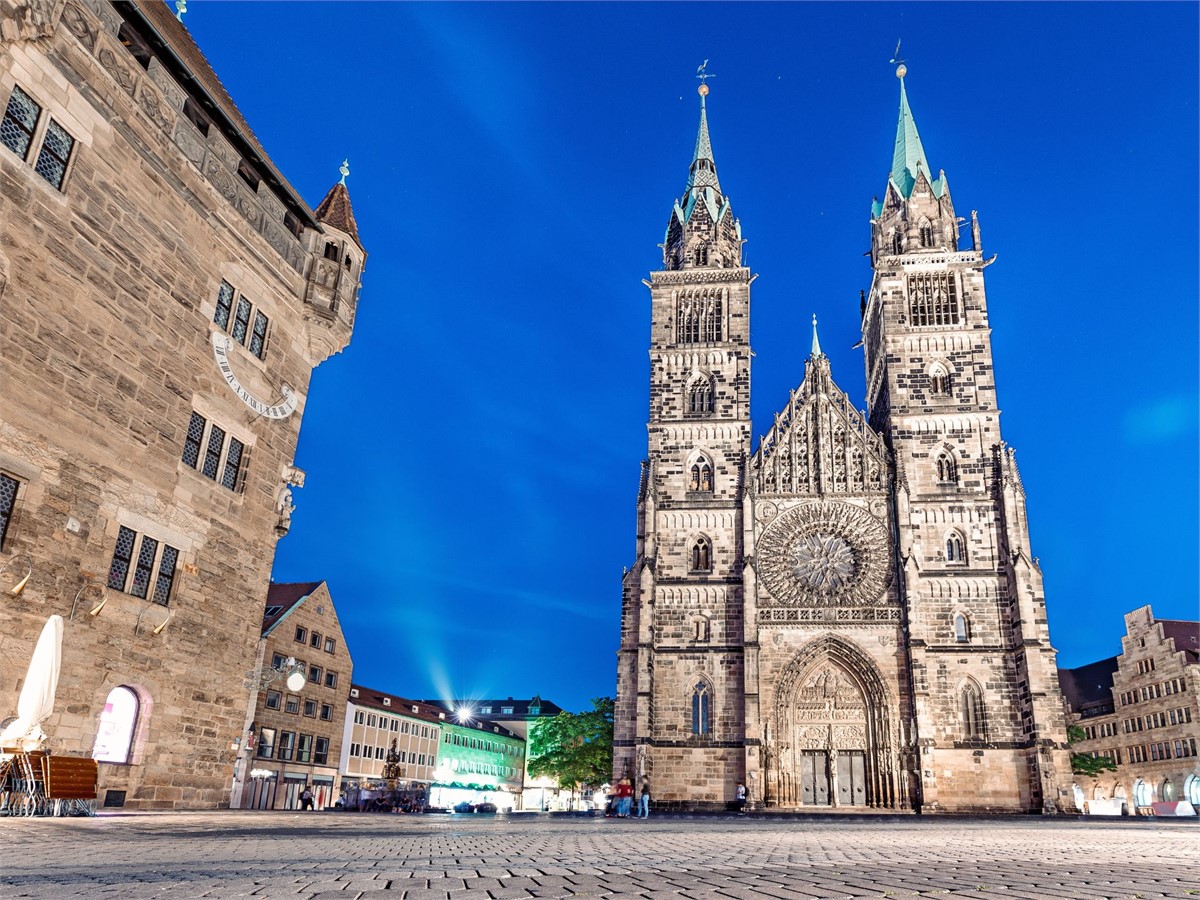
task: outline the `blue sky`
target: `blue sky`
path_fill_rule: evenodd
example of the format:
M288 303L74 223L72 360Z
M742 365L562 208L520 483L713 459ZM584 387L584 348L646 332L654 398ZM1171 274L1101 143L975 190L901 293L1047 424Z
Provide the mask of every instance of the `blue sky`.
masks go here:
M868 204L885 190L898 111L898 83L888 62L898 36L909 65L908 94L932 169L945 169L959 214L978 209L986 254L998 254L987 281L1003 436L1018 452L1060 665L1075 666L1118 652L1123 613L1149 603L1161 618L1197 617L1197 6L1193 4L722 4L579 4L191 3L184 20L275 162L314 206L350 158L352 203L369 256L353 343L315 371L296 461L309 475L275 564L276 581L328 580L355 662L355 680L406 696L543 696L571 709L614 691L622 567L632 564L639 464L646 452L649 304L641 279L662 263L658 249L673 201L683 190L696 132L696 65L710 58L709 122L721 183L742 223L753 286L753 417L759 434L801 379L813 312L837 382L861 405L864 394L857 294L870 285Z

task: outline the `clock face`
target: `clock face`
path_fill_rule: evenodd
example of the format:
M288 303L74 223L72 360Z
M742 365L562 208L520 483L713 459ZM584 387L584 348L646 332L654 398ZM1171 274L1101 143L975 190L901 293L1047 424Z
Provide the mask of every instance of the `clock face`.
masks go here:
M803 504L780 513L758 538L756 553L756 571L776 604L811 606L848 606L873 604L879 601L891 577L890 544L885 526L866 510L847 503L816 502Z
M280 386L281 399L273 403L258 398L243 386L235 373L229 358L229 351L233 343L228 335L215 330L211 334L211 341L216 362L222 377L238 397L253 411L260 416L273 419L284 419L291 415L298 407L298 397L286 383Z

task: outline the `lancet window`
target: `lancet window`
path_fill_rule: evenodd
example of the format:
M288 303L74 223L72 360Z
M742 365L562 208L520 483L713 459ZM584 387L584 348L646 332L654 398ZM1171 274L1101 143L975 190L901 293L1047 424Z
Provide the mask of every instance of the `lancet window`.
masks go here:
M938 481L946 484L957 483L957 467L952 457L947 453L941 453L937 459L936 464L937 475Z
M945 368L940 364L935 364L930 371L930 391L931 395L946 395L950 393L949 386L949 377Z
M955 641L958 643L968 643L970 640L970 626L969 621L963 613L957 613L954 618L954 627Z
M951 532L946 539L946 560L949 562L965 562L964 544L961 535L957 532Z
M919 239L921 248L932 248L934 245L934 230L932 225L927 218L923 218L919 225Z
M703 681L698 681L694 687L692 697L692 718L691 726L692 734L696 736L706 736L711 734L711 693L708 685Z
M984 737L984 712L981 695L977 686L973 682L969 682L962 687L960 694L960 711L962 732L966 739L976 739Z
M704 492L711 493L713 489L713 472L712 465L706 457L700 455L690 467L688 489L692 492Z
M699 378L690 385L688 391L686 413L691 416L703 416L711 414L714 408L713 397L713 387L711 381L706 378Z
M712 546L710 541L707 537L699 536L692 545L690 555L690 569L695 572L712 572Z
M676 343L718 342L723 340L723 295L721 290L699 290L682 292L678 295L676 314ZM707 248L703 248L705 263L696 262L698 266L707 263ZM697 248L697 260L701 251Z
M908 277L908 290L910 301L910 314L911 324L915 326L929 326L952 325L959 323L959 306L956 279L951 273L916 273Z

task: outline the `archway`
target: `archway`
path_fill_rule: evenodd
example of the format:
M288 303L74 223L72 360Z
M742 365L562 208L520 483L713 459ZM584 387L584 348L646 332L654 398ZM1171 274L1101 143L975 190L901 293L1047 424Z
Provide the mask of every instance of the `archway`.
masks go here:
M775 805L794 808L849 807L899 807L907 802L907 778L902 777L899 756L890 732L892 702L874 663L852 643L829 634L806 645L787 667L778 682L773 713L764 730L766 740L768 800Z

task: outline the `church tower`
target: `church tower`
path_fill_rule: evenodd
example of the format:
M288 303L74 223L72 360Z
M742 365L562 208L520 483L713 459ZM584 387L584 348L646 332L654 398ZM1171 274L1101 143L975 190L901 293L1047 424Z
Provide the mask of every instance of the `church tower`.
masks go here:
M648 778L654 786L656 805L703 805L729 798L741 777L743 732L742 519L741 494L750 441L749 270L742 265L742 231L719 181L709 134L706 105L708 85L701 83L699 131L684 193L671 210L663 245L663 269L651 273L650 400L647 454L639 489L636 561L624 578L613 777Z
M959 226L945 173L931 171L908 101L901 64L899 114L892 166L883 201L873 203L871 221L872 284L862 312L869 419L892 453L895 469L894 509L897 528L898 584L907 608L908 650L922 795L928 810L984 808L1038 811L1058 810L1070 777L1054 651L1049 642L1041 573L1030 549L1023 491L1013 452L1001 438L983 271L995 260L984 258L976 213L970 214L971 247L958 249Z

